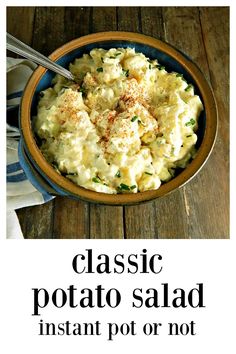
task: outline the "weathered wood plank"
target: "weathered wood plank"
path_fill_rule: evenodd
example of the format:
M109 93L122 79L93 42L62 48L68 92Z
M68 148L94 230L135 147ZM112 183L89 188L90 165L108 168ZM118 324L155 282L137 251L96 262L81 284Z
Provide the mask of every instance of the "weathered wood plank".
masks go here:
M123 229L123 208L121 207L102 206L100 205L90 204L90 238L123 238L124 234ZM116 7L94 7L92 13L92 27L91 25L92 32L96 32L112 30L117 30L117 22Z
M152 223L154 219L154 229L152 226L152 229L156 230L155 234L157 234L159 238L187 238L185 223L187 219L181 193L177 191L170 195L156 201L152 203L153 214ZM162 8L158 7L152 8L147 8L143 7L145 8L141 8L142 30L145 34L151 35L162 40L166 40L166 37L163 17L162 12ZM180 204L183 208L179 208ZM177 204L178 208L175 208Z
M156 220L158 231L158 239L185 239L189 238L187 224L188 221L187 216L185 203L183 193L178 190L168 195L155 201L154 207L156 215Z
M53 217L52 219L54 205L54 201L47 202L47 204L36 206L24 208L20 210L17 210L17 214L22 228L22 232L25 238L30 239L48 239L52 238L53 230Z
M89 33L91 18L92 8L90 7L65 7L64 24L64 36L65 42L67 42L75 38L85 35Z
M207 57L209 64L210 76L212 85L217 101L219 113L219 132L218 141L219 139L221 149L225 149L220 156L228 163L229 154L227 153L229 148L229 93L228 95L229 89L229 8L221 8L200 8L200 16Z
M125 207L125 213L124 217L125 225L125 235L127 239L144 239L142 238L149 239L158 238L158 226L156 221L157 217L155 211L153 207L153 201L145 204L135 206L131 206Z
M89 207L88 203L78 201L69 199L64 197L57 197L55 203L54 209L53 228L53 238L66 239L79 239L88 238L89 234Z
M152 238L157 237L157 230L155 222L155 218L153 206L153 202L141 205L135 206L130 206L124 207L125 238ZM118 29L122 31L127 31L142 32L142 25L141 21L144 21L146 31L148 31L147 21L144 20L145 12L141 13L141 9L136 7L120 7L117 14L118 20Z
M8 7L6 8L7 12L7 32L8 32L17 38L30 45L32 42L32 38L34 21L35 11L35 7Z
M7 7L7 32L13 35L27 44L31 45L32 41L33 34L33 30L35 11L35 7ZM39 210L40 220L46 221L47 219L46 225L48 225L47 212L43 213L43 206L39 207L24 208L16 210L19 219L23 234L27 238L36 238L40 237L40 232L45 234L45 230L44 225L40 223L39 228L41 232L36 231L32 224L32 217L34 217L37 209ZM9 52L10 57L17 57L14 53ZM47 209L50 210L52 209L52 203L48 205ZM45 237L50 234L50 229L48 233ZM35 232L35 237L33 236Z
M201 40L201 30L198 15L198 8L167 7L169 8L162 8L163 24L163 39L181 50L191 56L194 60L198 61L199 53L201 53L201 49L203 44ZM158 233L159 238L190 238L188 226L189 222L189 206L184 187L184 189L175 191L175 192L154 202L154 208L156 209ZM196 223L194 226L194 232L199 233L198 226ZM203 68L207 69L207 65L206 61L202 61Z
M65 11L64 7L37 7L36 9L35 18L33 38L33 48L45 55L49 55L53 51L60 46L65 43L65 26L64 19Z
M111 238L120 239L124 238L123 219L123 208L121 207L102 206L100 205L90 204L90 238L94 239L98 238L105 239Z
M141 32L140 10L140 8L136 7L135 7L118 7L117 10L117 14L118 30L123 31Z
M208 66L202 38L201 29L201 25L199 19L199 12L197 7L169 7L167 8L163 8L163 16L165 36L165 40L191 57L195 63L197 63L206 76L208 77Z
M89 204L85 202L72 200L67 198L55 198L55 205L53 213L54 225L54 229L53 238L89 238ZM77 38L89 32L91 8L64 7L66 8L56 8L42 12L40 16L44 22L51 18L57 17L62 23L52 32L52 36L57 36L59 30L60 32L59 40L57 43L57 47L75 38ZM54 48L50 48L51 52Z
M40 7L35 9L35 15L32 42L32 47L46 55L48 55L57 47L63 43L63 40L64 12L63 8ZM27 215L24 215L25 231L23 231L24 235L29 238L53 238L53 229L54 207L56 200L55 201L31 208L26 210Z
M181 190L182 201L181 206L177 206L183 211L185 207L187 218L185 230L187 237L196 238L209 238L226 237L227 222L224 211L222 216L223 222L216 216L222 214L222 206L227 211L227 207L224 202L225 198L225 191L227 195L227 181L226 174L227 168L225 169L224 164L219 163L223 156L219 149L219 138L216 147L207 164L195 179L188 184L185 188ZM197 8L164 8L163 12L166 40L172 43L192 57L194 61L198 64L208 78L210 78L204 42L202 36L201 25ZM217 17L213 15L208 25L212 27L212 21L219 25L217 18L219 19L219 13ZM213 29L213 35L212 42L216 43L216 33ZM209 52L211 52L211 48L207 45ZM217 195L214 191L217 191Z
M207 8L200 8L200 18L208 63L209 67L211 83L214 91L217 103L219 115L219 126L218 135L214 151L206 167L209 176L203 176L203 182L204 188L201 194L201 200L206 199L207 208L200 218L201 222L205 219L205 227L201 237L213 238L229 238L229 8L218 7L214 8L209 7Z
M151 36L155 37L162 40L164 39L164 30L162 14L162 8L160 7L141 7L141 23L142 33Z
M92 16L92 32L110 31L114 30L113 31L117 29L116 7L93 7Z
M55 208L48 207L48 204L38 207L34 207L34 212L35 216L33 221L26 217L24 219L25 228L27 233L30 226L32 230L30 236L33 232L38 233L38 237L43 237L43 236L48 228L48 237L60 238L86 238L89 234L89 227L88 220L89 216L88 212L88 203L78 202L67 199L63 202L63 198L56 198L54 202ZM47 55L57 47L74 38L89 31L89 9L61 8L36 8L35 27L33 39L33 47ZM36 225L38 220L43 212L47 215L48 219L44 218L44 230L38 226L38 232ZM87 15L87 21L81 21L83 14ZM53 225L52 220L54 220Z

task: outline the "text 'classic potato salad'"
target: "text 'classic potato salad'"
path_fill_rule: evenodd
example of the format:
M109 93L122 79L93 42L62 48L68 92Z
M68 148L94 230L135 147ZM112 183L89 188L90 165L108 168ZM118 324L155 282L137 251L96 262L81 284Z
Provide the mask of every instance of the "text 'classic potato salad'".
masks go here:
M136 53L133 48L108 49L93 49L89 54L85 54L70 65L70 70L77 79L77 83L73 83L62 77L57 75L53 81L54 86L41 92L37 115L34 119L34 129L40 140L40 149L47 160L58 172L78 185L91 190L112 194L119 193L134 193L158 189L162 183L167 181L174 177L177 168L185 168L196 152L195 146L197 139L196 131L198 126L198 118L204 107L198 95L194 95L194 87L187 83L181 74L174 72L169 73L155 60L151 60L141 53Z

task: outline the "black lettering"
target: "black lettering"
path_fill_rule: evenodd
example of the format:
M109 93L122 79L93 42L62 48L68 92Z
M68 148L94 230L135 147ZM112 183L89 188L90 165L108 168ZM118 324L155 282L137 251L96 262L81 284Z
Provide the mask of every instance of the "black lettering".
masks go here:
M81 260L85 260L85 256L82 254L78 254L73 258L72 265L73 269L76 273L81 274L85 271L86 268L85 265L81 271L78 270L78 259L80 256Z
M162 283L163 287L163 306L161 307L171 307L169 306L169 302L168 287L169 289L168 283Z
M155 254L151 256L149 264L150 269L153 273L158 274L162 271L162 266L159 266L158 264L158 270L155 269L155 260L157 256L158 261L162 260L162 256L158 254Z
M49 301L49 295L46 289L42 288L38 289L39 288L33 288L34 296L34 311L32 315L40 315L39 311L39 308L44 308L48 305ZM39 294L42 293L43 300L41 304L39 302Z
M178 288L173 291L174 294L178 294L179 291L180 295L174 298L172 303L173 307L177 308L180 307L185 308L187 307L185 299L185 293L184 289L180 288Z
M146 299L145 304L146 307L149 308L153 307L157 308L160 307L158 301L158 292L157 290L153 288L149 288L148 290L147 288L146 294L152 294L152 296L150 296Z
M56 335L56 331L55 324L53 323L45 323L46 329L46 335ZM50 330L51 328L51 332Z
M76 308L78 305L79 304L75 304L74 301L74 292L78 289L73 286L75 285L71 285L68 287L69 293L69 306L72 308Z
M102 254L97 257L99 258L97 259L102 260L102 256L104 258L104 262L103 262L99 264L98 263L97 269L97 273L101 274L104 273L110 274L111 273L109 263L109 256L105 254ZM101 268L105 267L104 268L104 269Z
M52 295L52 302L57 308L61 308L66 304L67 298L66 292L63 289L59 288L55 290ZM58 295L61 291L61 303L59 306L58 301L59 295Z
M43 321L42 318L39 322L39 326L40 330L39 331L39 335L44 335L43 330Z
M57 334L60 335L64 335L65 331L64 326L66 324L62 323L59 323L58 326L58 330Z
M93 262L92 253L92 249L86 249L86 250L88 254L88 260L87 264L88 266L88 271L85 273L93 274L91 273L96 273L94 272L93 271Z
M135 304L134 300L132 303L132 307L138 308L142 307L143 303L143 301L142 296L139 296L138 293L141 293L142 295L142 290L141 288L137 288L133 290L133 298L141 303L140 304L139 306Z
M128 269L128 273L135 274L137 273L138 269L138 265L136 261L132 261L131 258L131 257L135 257L137 260L137 254L131 254L130 256L129 254L128 260L128 264L135 267L136 269L136 270L132 272L129 267Z
M93 300L93 294L92 290L88 288L85 288L81 290L81 294L86 294L87 291L87 296L82 297L80 300L80 307L84 308L88 307L92 308L94 307Z
M118 305L119 307L119 305L121 301L121 297L120 293L117 289L113 288L111 288L107 293L106 297L106 301L108 305L112 308L116 308ZM115 294L115 299L114 304L110 303L112 302L111 300L113 291Z
M199 288L194 288L189 292L188 299L189 305L194 308L200 307L198 308L203 308L205 307L203 303L203 283L197 283L198 287ZM194 293L196 293L195 295L194 297Z
M147 269L147 250L145 249L141 250L143 251L143 254L140 255L142 259L142 271L140 272L141 274L144 273L144 274L149 273Z
M122 260L124 259L124 255L122 254L117 254L114 259L114 261L117 266L122 267L122 271L118 272L116 268L114 269L114 273L122 274L124 271L125 267L123 262L124 261L118 261L117 258L120 257L122 258Z
M102 308L103 308L105 307L105 303L104 305L102 301L103 299L103 292L105 289L101 287L103 286L99 285L94 289L97 291L97 307Z

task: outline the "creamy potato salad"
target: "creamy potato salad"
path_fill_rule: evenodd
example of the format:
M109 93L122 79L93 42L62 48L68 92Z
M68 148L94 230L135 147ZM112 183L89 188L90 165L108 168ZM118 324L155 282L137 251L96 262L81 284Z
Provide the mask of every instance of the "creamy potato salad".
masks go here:
M53 82L53 86L41 92L37 116L34 120L34 129L40 140L40 149L47 160L58 172L71 180L76 184L88 189L106 193L133 193L156 189L160 188L161 183L170 180L175 174L176 169L185 167L194 156L197 137L198 118L203 107L200 97L195 95L193 86L187 83L181 74L174 72L167 72L164 67L155 60L151 60L141 53L136 53L133 48L108 49L93 49L89 54L85 54L70 64L70 71L77 77L77 83L70 82L60 76L56 76Z

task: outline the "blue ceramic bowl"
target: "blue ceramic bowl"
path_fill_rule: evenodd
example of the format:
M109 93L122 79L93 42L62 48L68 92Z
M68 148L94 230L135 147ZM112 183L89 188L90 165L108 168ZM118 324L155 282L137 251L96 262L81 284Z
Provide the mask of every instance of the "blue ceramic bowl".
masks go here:
M22 135L21 143L19 149L20 160L26 174L36 188L51 195L59 195L66 196L77 199L81 199L93 202L112 205L129 205L151 200L165 195L182 186L192 179L205 163L211 152L215 141L217 130L217 108L212 90L204 76L198 67L194 64L190 58L165 42L150 37L135 33L127 32L103 32L85 36L70 42L61 47L51 54L50 58L67 69L69 65L76 58L81 57L84 53L88 53L94 48L125 48L130 47L135 48L136 52L141 52L151 59L157 59L169 72L174 71L183 74L186 80L194 85L195 93L200 96L204 106L204 110L199 118L199 128L197 132L198 138L197 144L198 152L196 158L180 173L170 181L161 185L158 190L149 191L133 194L127 194L111 195L88 190L76 185L66 178L58 174L46 161L37 145L32 129L32 120L37 112L37 104L39 96L39 92L51 86L51 82L55 74L52 72L41 67L38 67L30 79L23 94L20 113L20 127Z

